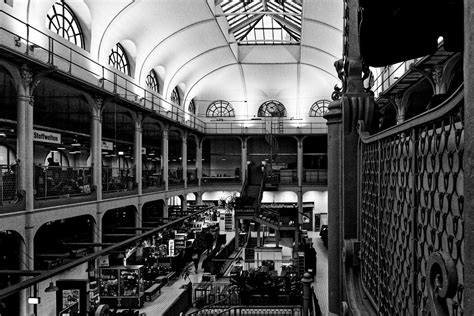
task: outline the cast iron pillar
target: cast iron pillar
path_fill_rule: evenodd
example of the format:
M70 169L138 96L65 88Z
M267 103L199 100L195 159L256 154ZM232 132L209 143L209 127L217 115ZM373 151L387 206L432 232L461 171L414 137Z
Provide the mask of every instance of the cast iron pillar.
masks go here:
M305 272L301 281L303 284L303 316L308 316L309 314L310 309L311 305L311 284L313 281L312 277L311 277L310 273L306 272Z

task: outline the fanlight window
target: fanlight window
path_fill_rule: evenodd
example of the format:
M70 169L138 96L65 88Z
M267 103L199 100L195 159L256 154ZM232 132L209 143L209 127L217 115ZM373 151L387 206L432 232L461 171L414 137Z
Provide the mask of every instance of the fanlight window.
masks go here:
M188 112L194 114L196 113L196 109L194 101L195 100L191 100L188 107Z
M175 87L172 92L171 95L171 101L176 104L180 105L181 103L179 92L177 87Z
M130 75L130 68L127 56L123 47L118 43L112 48L111 53L109 56L109 65L110 65L124 73L128 75Z
M153 70L151 70L147 76L146 80L146 84L147 88L158 93L159 93L159 85L158 76L157 76L155 71Z
M261 117L286 117L286 109L283 104L275 100L271 100L266 102L261 105L258 111L258 116Z
M230 103L226 101L220 100L221 101L216 101L211 104L208 108L206 114L207 117L234 117L235 115L234 110Z
M67 4L62 1L58 1L52 6L48 12L47 17L47 28L56 33L69 41L74 44L82 48L85 48L84 41L84 36L78 20L72 10L68 6Z
M310 117L322 117L328 110L328 106L330 102L329 100L319 100L312 105L310 111Z

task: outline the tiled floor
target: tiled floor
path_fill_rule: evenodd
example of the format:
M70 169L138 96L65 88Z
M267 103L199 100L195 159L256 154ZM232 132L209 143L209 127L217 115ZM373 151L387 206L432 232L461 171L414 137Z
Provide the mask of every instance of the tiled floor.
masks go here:
M327 250L324 246L318 232L308 232L309 237L313 238L313 244L317 254L317 270L316 277L313 284L314 289L319 302L319 305L323 315L328 315L328 281L327 274L328 270L327 257ZM151 302L145 302L144 307L139 311L142 313L146 313L147 316L159 316L173 302L182 291L181 286L189 282L189 280L184 280L182 276L179 276L168 285L162 288L162 294ZM202 269L198 270L198 274L194 273L194 267L192 270L193 272L189 277L189 278L192 283L197 283L201 282L202 276L204 271ZM205 258L205 255L201 255L199 267L201 267L202 262ZM233 236L227 236L227 240L230 240Z

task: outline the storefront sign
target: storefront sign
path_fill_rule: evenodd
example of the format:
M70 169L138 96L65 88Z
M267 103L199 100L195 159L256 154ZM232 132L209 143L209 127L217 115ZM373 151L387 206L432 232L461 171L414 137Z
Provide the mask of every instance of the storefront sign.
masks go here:
M44 142L48 143L61 144L61 135L62 134L45 131L37 130L33 130L33 141Z
M112 151L113 149L113 142L107 141L102 141L102 149L104 150L108 150Z

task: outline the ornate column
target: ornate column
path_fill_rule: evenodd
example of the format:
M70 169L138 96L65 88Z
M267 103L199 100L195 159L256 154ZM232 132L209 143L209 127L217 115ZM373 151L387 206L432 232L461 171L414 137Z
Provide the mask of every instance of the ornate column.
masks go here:
M33 71L25 64L19 69L20 77L20 82L17 82L17 89L18 93L17 102L17 153L19 178L18 189L25 192L25 203L26 207L25 222L25 238L24 257L25 269L34 269L34 227L31 223L31 217L30 212L34 211L34 156L33 133L33 108L34 100L32 95L33 77ZM26 289L20 293L20 308L23 316L29 315L32 311L31 305L27 304L28 290Z
M101 96L95 96L94 103L91 107L91 142L90 147L91 155L92 183L96 189L97 200L102 200L102 143L102 112L104 101Z
M17 158L19 161L19 189L25 191L26 207L26 211L32 211L34 208L34 158L33 135L33 108L34 100L32 94L31 87L33 83L33 72L27 65L23 65L20 69L20 74L21 80L17 85L18 96L17 101Z
M202 176L203 172L202 167L203 166L202 161L202 141L204 141L197 138L196 145L196 164L197 172L198 186L201 186ZM203 203L201 198L201 203L197 203L198 205Z
M166 126L163 130L162 137L162 161L161 159L162 166L163 178L165 189L165 191L168 191L168 177L169 171L168 173L169 163L169 137L168 139L169 132L169 128L170 127Z
M242 183L245 182L247 174L247 142L248 138L244 136L244 137L241 138L242 145L241 150L241 179Z
M184 188L187 188L187 132L183 132L182 139L182 162L183 176Z
M134 146L134 152L135 174L135 182L137 183L138 193L140 196L142 193L142 165L143 167L142 160L142 147L143 125L143 117L142 113L137 113L135 120Z

